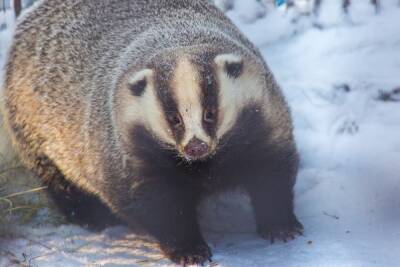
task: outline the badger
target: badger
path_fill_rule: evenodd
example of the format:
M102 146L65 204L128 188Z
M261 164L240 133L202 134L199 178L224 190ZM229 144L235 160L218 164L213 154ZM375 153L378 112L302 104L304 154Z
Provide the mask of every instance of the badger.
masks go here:
M134 229L139 227L155 239L166 256L178 264L203 264L211 260L212 252L202 236L197 217L196 207L208 195L239 189L249 194L259 234L268 240L293 238L302 232L302 226L294 214L293 193L299 159L294 138L290 112L283 95L261 54L224 14L206 0L43 0L19 19L8 58L4 86L4 116L9 133L22 161L48 186L48 191L67 218L74 222L100 229L112 224L123 223Z

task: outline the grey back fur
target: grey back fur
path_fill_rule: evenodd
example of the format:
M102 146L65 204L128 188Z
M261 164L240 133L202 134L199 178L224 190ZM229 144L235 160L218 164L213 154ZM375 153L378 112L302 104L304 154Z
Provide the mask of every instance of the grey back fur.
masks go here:
M51 0L42 2L19 21L7 66L5 86L6 114L9 129L24 161L29 165L34 165L32 158L45 154L52 159L68 179L97 194L102 194L99 185L106 186L109 182L105 177L114 176L113 184L124 186L124 149L120 147L119 133L115 126L115 91L121 78L128 70L135 69L139 70L149 63L157 60L158 55L164 51L205 44L214 45L223 52L237 51L257 59L266 67L259 52L220 11L206 0ZM286 105L272 76L268 72L267 76L273 92L271 103L277 106L275 120L287 125L285 129L290 128L286 132L291 133L290 119L287 113Z

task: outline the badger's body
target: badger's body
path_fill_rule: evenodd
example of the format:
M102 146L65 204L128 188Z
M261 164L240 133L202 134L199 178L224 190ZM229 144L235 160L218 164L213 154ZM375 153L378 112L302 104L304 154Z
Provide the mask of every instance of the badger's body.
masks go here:
M212 256L201 235L196 218L196 206L205 195L239 187L248 192L253 204L259 234L269 238L285 238L300 230L301 226L293 212L293 190L298 164L298 158L292 132L292 125L289 112L280 90L258 51L219 10L204 0L76 0L70 1L55 0L42 2L19 21L6 70L5 91L5 118L11 135L23 161L49 185L49 190L67 216L76 221L92 225L116 222L111 216L110 210L127 225L138 224L159 241L161 247L173 261L187 263L202 263Z

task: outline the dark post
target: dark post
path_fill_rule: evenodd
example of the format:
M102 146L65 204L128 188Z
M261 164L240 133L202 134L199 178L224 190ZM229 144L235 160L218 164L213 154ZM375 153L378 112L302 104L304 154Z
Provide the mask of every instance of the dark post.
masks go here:
M343 0L342 5L342 7L344 11L347 15L348 12L348 9L351 4L351 0Z
M380 1L378 0L371 0L371 2L374 6L375 7L375 11L378 13L380 9Z
M21 12L22 8L22 5L21 0L14 0L14 8L15 16L18 17Z
M318 16L319 12L321 6L322 0L315 0L314 5L313 11L316 16L317 14Z

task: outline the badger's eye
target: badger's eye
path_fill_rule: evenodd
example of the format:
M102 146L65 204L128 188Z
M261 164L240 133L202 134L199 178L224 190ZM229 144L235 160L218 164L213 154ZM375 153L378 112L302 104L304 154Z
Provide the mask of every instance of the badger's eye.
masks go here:
M181 127L183 123L180 115L178 114L173 114L175 115L170 115L170 117L169 118L172 124L175 128Z
M208 123L213 123L215 120L216 115L214 114L216 113L215 110L211 109L208 109L204 111L203 120Z

